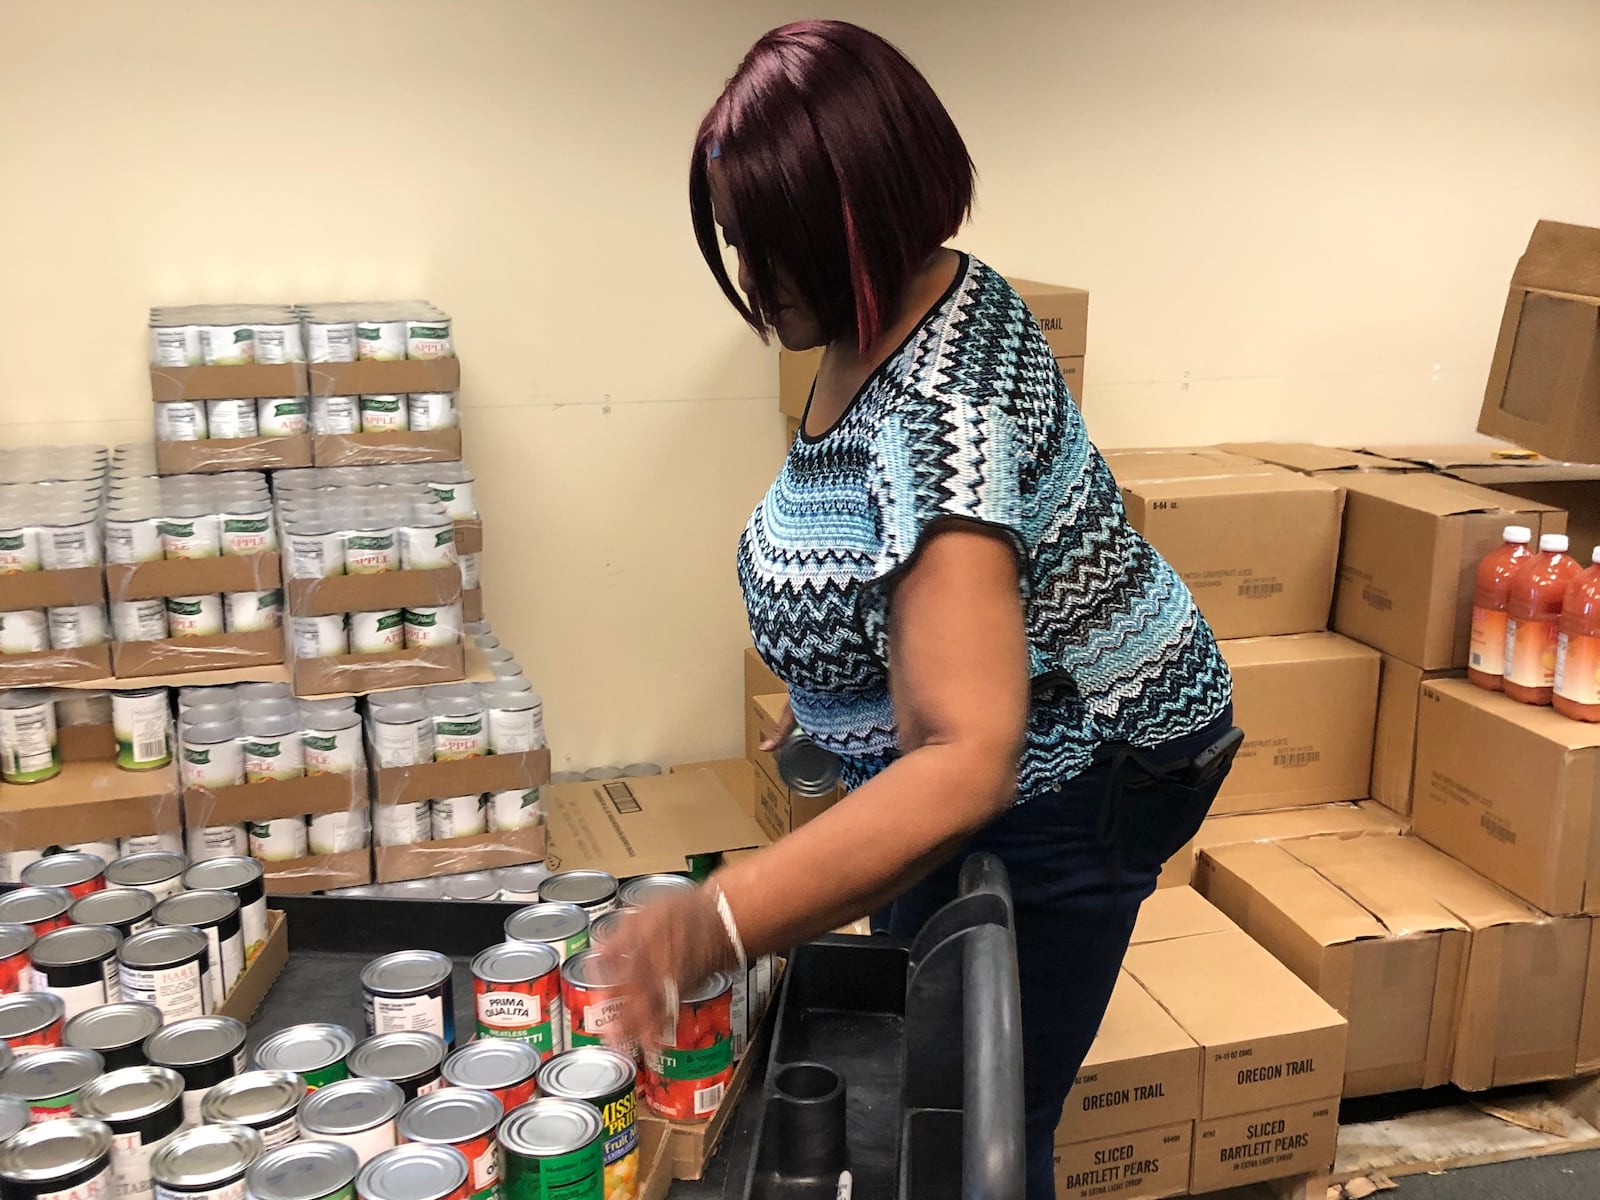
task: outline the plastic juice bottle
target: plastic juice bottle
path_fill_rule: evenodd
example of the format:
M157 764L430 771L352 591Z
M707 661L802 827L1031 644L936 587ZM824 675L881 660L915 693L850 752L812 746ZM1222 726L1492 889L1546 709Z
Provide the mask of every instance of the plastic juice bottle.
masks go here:
M1502 690L1505 659L1507 609L1511 578L1530 554L1528 545L1533 536L1527 526L1511 525L1504 528L1502 545L1486 556L1478 565L1471 620L1471 634L1468 677L1476 686L1495 691Z
M1594 565L1577 577L1568 590L1558 628L1558 641L1553 705L1557 711L1570 718L1590 722L1600 722L1600 547L1595 547L1592 559Z
M1566 553L1569 539L1563 534L1544 534L1539 540L1539 552L1526 558L1510 580L1507 614L1504 690L1508 697L1526 704L1547 705L1552 703L1559 621L1568 588L1584 569Z

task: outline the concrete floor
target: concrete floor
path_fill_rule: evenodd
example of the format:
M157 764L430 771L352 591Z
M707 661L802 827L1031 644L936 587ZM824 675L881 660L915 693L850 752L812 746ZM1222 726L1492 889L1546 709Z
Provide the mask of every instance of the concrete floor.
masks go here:
M1591 1200L1600 1195L1600 1150L1583 1152L1458 1170L1436 1175L1407 1176L1397 1181L1399 1190L1385 1194L1399 1200L1577 1200Z

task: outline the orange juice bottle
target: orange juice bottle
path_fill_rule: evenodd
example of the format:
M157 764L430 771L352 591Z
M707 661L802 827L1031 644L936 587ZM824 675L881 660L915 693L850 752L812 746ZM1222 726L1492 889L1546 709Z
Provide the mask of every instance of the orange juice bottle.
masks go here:
M1471 633L1468 676L1473 683L1488 690L1501 691L1504 672L1506 637L1506 616L1511 578L1531 553L1527 548L1533 534L1527 526L1509 525L1503 530L1503 543L1480 562L1477 571L1471 621Z
M1600 723L1600 547L1596 547L1592 559L1594 565L1577 577L1568 590L1560 619L1553 705L1558 712L1573 719Z
M1545 534L1540 537L1539 552L1526 558L1510 581L1507 615L1504 691L1508 697L1523 703L1539 705L1552 704L1559 621L1568 587L1584 571L1578 562L1567 554L1568 538L1561 534Z

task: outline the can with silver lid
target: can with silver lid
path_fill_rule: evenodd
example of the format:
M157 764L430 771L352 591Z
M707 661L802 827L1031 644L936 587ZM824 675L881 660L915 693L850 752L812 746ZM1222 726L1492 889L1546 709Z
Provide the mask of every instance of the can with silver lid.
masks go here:
M537 942L548 944L555 950L563 963L569 958L590 948L589 919L586 913L575 905L560 903L539 903L516 910L505 920L504 933L508 941Z
M533 904L538 902L538 887L552 872L541 862L500 868L498 872L502 900L524 904ZM501 793L491 793L491 805L495 796Z
M435 748L433 723L429 711L420 703L385 704L375 711L372 720L372 737L377 767L405 767L433 761Z
M455 1038L451 960L443 954L428 950L405 950L387 954L368 963L360 975L365 997L366 1028L369 1034L383 1034L395 1031L424 1031L439 1037L448 1045L453 1045Z
M104 1122L80 1117L69 1117L26 1128L0 1145L0 1194L7 1200L100 1200L112 1191L112 1131Z
M529 1043L543 1059L564 1049L560 967L562 961L554 948L543 942L506 942L482 950L472 961L477 1037L520 1040Z
M474 1088L492 1093L498 1098L507 1114L532 1098L536 1092L536 1077L542 1058L529 1042L492 1038L486 1038L468 1044L453 1052L446 1060L442 1073L447 1086L453 1088Z
M197 863L221 857L232 857L246 855L248 850L248 836L246 827L242 824L229 824L199 827L192 826L185 830L185 848L190 861Z
M421 1144L404 1144L385 1151L363 1166L356 1180L357 1200L468 1200L471 1169L464 1155L453 1147Z
M488 871L478 871L458 874L443 877L442 895L444 899L458 901L481 902L493 901L499 898L499 890L494 874ZM444 836L436 825L433 830L436 838Z
M27 866L21 873L21 883L26 887L64 889L76 899L103 889L106 885L106 864L103 858L95 854L73 852L50 855Z
M89 1009L122 1000L116 955L122 937L117 930L105 925L71 925L40 936L33 945L31 957L38 990L51 992L62 1001L64 1018L68 1019Z
M831 795L839 785L841 777L841 763L837 756L818 745L802 730L796 726L776 752L776 764L782 782L799 795L810 798L822 798Z
M78 1014L64 1024L61 1034L62 1045L93 1050L101 1054L108 1071L147 1064L142 1045L146 1039L162 1027L162 1013L152 1005L140 1002L123 1001L97 1007Z
M332 522L302 520L286 531L284 539L287 574L291 578L326 578L345 574L345 554L343 533L333 527Z
M113 1200L140 1200L151 1195L150 1159L157 1148L183 1127L182 1080L174 1071L161 1067L136 1065L112 1070L82 1087L75 1107L79 1116L106 1122L112 1133Z
M604 1167L604 1130L601 1118L594 1108L580 1101L543 1096L520 1107L503 1121L498 1133L502 1154L503 1192L512 1198L559 1195L596 1200L606 1194ZM627 1188L610 1194L634 1195L631 1183Z
M50 992L30 991L0 995L0 1039L17 1059L60 1046L65 1007L60 998Z
M716 971L697 988L682 995L671 1027L664 1030L658 1044L646 1048L640 1089L645 1102L656 1112L669 1120L690 1121L710 1119L721 1103L733 1076L732 975Z
M425 317L409 318L405 321L406 355L407 359L440 359L454 357L451 318L441 313L434 313Z
M246 1125L260 1133L266 1149L274 1149L297 1140L299 1133L297 1117L299 1103L306 1093L302 1077L287 1071L254 1070L235 1075L213 1085L200 1102L199 1117L204 1124L235 1123Z
M576 905L591 919L610 911L618 906L618 885L616 879L607 872L598 870L575 870L554 874L540 884L540 901L544 903L562 903Z
M252 962L264 946L268 935L267 905L264 884L264 869L259 861L245 855L225 855L192 864L184 873L183 882L187 888L195 890L217 890L230 892L238 898L241 933L243 939L246 964Z
M255 362L263 364L278 364L303 363L306 359L301 326L297 319L267 322L258 322L253 326L255 353Z
M173 367L196 366L202 363L202 354L199 327L194 324L177 323L170 318L159 324L153 319L150 328L150 364L154 366Z
M636 919L637 910L630 908L618 908L595 919L590 925L590 943L594 949L605 949L616 937L621 927L630 920Z
M312 433L318 436L344 435L360 433L360 421L357 397L352 395L340 396L314 396L311 401L310 424Z
M149 851L122 856L113 860L106 868L107 889L138 889L149 893L160 900L183 890L184 855L169 851Z
M33 990L34 980L29 953L38 936L31 927L20 924L0 924L0 995Z
M29 1126L29 1109L27 1103L18 1096L0 1096L0 1145ZM9 1065L10 1060L7 1056L4 1060L4 1065Z
M76 927L101 926L112 928L122 939L154 926L153 911L156 900L150 893L138 889L118 888L90 894L76 901L68 913ZM115 978L117 971L114 952L110 964L111 973Z
M42 1049L15 1059L0 1075L0 1093L19 1096L29 1104L31 1124L71 1117L80 1089L103 1073L103 1061L97 1052L80 1048L56 1046Z
M496 1130L505 1112L500 1100L488 1091L456 1087L449 1087L410 1101L402 1111L396 1126L401 1143L454 1147L465 1158L469 1166L468 1189L473 1200L494 1200L498 1193L499 1173L499 1151Z
M302 1079L304 1088L308 1092L348 1078L347 1059L356 1042L353 1034L342 1026L326 1023L307 1023L287 1027L269 1036L257 1046L253 1062L258 1070L291 1072Z
M350 1146L362 1164L397 1144L396 1121L407 1099L400 1086L387 1079L350 1078L331 1082L306 1095L300 1103L298 1118L303 1141L331 1141Z
M554 1057L539 1070L538 1087L542 1095L587 1104L599 1114L603 1126L604 1158L607 1194L632 1194L638 1176L638 1149L636 1071L632 1060L618 1052L598 1045L575 1049Z
M155 1200L239 1200L243 1195L243 1181L248 1168L264 1151L262 1138L256 1130L237 1124L198 1125L180 1132L156 1150L149 1161Z
M622 907L636 908L682 893L693 892L697 885L685 875L669 873L657 873L630 878L622 883L619 890L619 902Z
M116 760L119 767L126 770L149 770L164 766L172 761L171 724L167 688L149 688L123 692L114 692L111 697L114 731L117 748Z
M359 1043L349 1056L348 1067L353 1078L386 1079L398 1085L408 1101L443 1087L442 1066L448 1050L443 1039L431 1033L415 1030L376 1034Z
M352 575L379 574L399 570L400 560L396 529L391 525L374 519L360 522L358 527L348 529L343 533L345 573Z
M64 888L54 887L24 886L0 896L0 922L27 925L38 936L71 923L68 914L75 897Z
M118 840L119 857L148 852L162 852L179 854L183 853L183 835L179 829L170 829L144 834L128 835Z
M206 1014L214 1007L208 980L209 951L206 935L196 928L183 926L158 926L124 940L118 952L121 988L124 999L149 1003L158 1009L169 1022Z
M211 1088L244 1070L246 1063L244 1024L231 1017L212 1015L189 1018L171 1023L150 1036L142 1047L147 1061L153 1065L164 1066L177 1071L184 1080L183 1105L186 1125L198 1124L201 1120L201 1103Z
M233 893L221 890L193 890L178 893L159 902L153 914L158 926L183 926L198 929L208 942L207 970L214 1009L230 995L244 969L244 954L239 899Z
M604 1043L619 1024L626 1001L614 965L609 965L596 950L586 950L568 959L562 966L562 993L567 1026L567 1045L571 1048Z
M311 363L334 362L356 362L356 348L355 325L353 321L331 320L318 320L305 321L306 348L307 358Z
M350 1146L330 1141L311 1141L268 1150L249 1168L245 1180L245 1194L253 1200L350 1200L354 1193L354 1180L361 1166L359 1155Z
M185 785L212 789L239 785L245 783L243 742L240 722L237 715L226 719L203 721L180 728L180 771Z

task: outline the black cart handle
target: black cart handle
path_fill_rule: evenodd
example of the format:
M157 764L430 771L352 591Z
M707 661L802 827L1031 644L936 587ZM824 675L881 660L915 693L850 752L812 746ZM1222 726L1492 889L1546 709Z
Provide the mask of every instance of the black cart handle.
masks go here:
M963 1200L1022 1200L1025 1186L1025 1149L1022 1036L1019 977L1012 929L988 924L964 934L964 1035ZM970 858L962 870L962 891L996 891L1010 908L1010 890L1004 867L996 856L985 853Z

